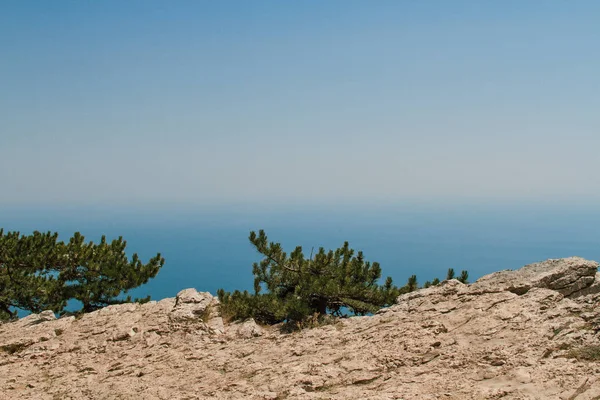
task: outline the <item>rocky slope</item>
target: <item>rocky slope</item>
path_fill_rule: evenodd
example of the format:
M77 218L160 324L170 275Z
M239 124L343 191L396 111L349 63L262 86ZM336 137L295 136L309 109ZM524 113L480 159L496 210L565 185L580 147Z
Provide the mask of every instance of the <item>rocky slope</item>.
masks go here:
M435 287L400 296L396 305L369 317L348 318L334 324L284 335L275 328L259 327L251 321L240 324L224 324L218 313L218 302L210 294L188 289L173 298L141 305L131 304L108 307L77 319L70 317L58 319L50 312L30 316L16 322L0 325L0 399L382 399L600 399L600 276L597 264L577 257L534 264L515 271L502 271L484 277L469 286L452 280Z

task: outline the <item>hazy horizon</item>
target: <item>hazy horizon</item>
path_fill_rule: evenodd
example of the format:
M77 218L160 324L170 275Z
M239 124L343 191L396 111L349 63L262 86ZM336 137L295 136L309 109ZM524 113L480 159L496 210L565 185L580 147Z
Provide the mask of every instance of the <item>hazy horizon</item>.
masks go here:
M448 268L469 270L471 282L486 274L507 268L512 269L550 258L577 256L600 261L600 212L567 207L554 210L526 209L472 208L464 207L433 210L402 207L387 209L355 209L350 211L338 208L265 210L251 209L224 209L202 213L196 210L166 210L162 212L125 209L118 207L111 210L69 209L23 209L18 213L0 206L1 229L28 234L35 230L58 232L60 241L66 241L77 231L82 233L88 241L98 242L102 234L111 240L122 236L127 242L127 255L138 253L142 260L147 260L158 252L167 259L165 265L154 279L130 292L134 297L151 294L154 299L175 296L178 291L190 287L215 293L218 288L252 290L252 264L262 258L247 240L250 230L265 229L270 240L281 243L287 253L301 244L307 257L312 248L335 249L347 241L353 249L363 251L367 260L381 262L384 276L391 276L397 284L404 284L410 275L417 274L420 285L436 277L443 278Z

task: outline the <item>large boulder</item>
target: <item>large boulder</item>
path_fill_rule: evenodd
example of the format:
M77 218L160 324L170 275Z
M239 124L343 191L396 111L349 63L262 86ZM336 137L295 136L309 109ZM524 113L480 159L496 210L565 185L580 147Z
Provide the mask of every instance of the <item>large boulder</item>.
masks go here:
M600 294L600 272L596 273L596 274L594 282L589 286L570 295L571 298L579 297L583 296L596 295Z
M239 338L250 339L250 338L262 336L264 333L263 329L254 321L255 320L251 318L245 321L235 323L229 326L228 332L229 336L235 338Z
M218 305L218 299L214 297L208 292L199 292L192 288L181 291L177 294L174 307L171 313L172 317L179 320L197 320L195 319L207 320L210 316L211 308Z
M56 320L56 317L53 311L49 310L46 310L38 314L31 314L19 320L21 324L26 325L33 325L48 321Z
M493 293L504 291L509 291L519 295L526 294L531 288L542 288L554 290L567 297L586 289L594 283L599 263L578 257L571 257L562 259L553 259L528 265L516 270L505 270L486 275L468 287L469 294Z

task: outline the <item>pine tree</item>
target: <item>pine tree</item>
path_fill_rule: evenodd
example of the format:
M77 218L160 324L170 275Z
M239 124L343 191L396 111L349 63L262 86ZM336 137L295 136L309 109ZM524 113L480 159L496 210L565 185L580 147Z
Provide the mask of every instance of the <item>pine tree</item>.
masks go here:
M164 260L159 253L147 263L142 263L137 254L133 255L130 262L125 252L126 242L120 237L109 244L103 235L99 244L85 242L85 238L76 232L67 244L58 240L58 234L35 232L31 235L22 235L18 232L5 233L0 228L0 319L15 318L16 308L34 312L38 312L48 309L58 312L63 310L68 300L75 299L82 303L81 311L88 312L107 305L131 301L130 297L119 299L122 293L139 286L155 276L164 264Z
M467 271L466 270L462 270L464 271L461 271L461 275L457 278L457 280L464 284L466 284L468 283L468 279L469 275Z
M449 268L447 272L446 280L449 280L454 279L455 275L455 272L453 268Z
M410 292L414 291L418 289L418 284L416 275L411 275L413 276L410 276L406 285L407 291Z
M80 233L76 233L65 247L66 261L60 271L59 278L64 285L65 297L78 300L83 304L82 311L87 312L112 304L117 304L131 301L131 296L124 299L117 298L122 293L146 283L151 278L155 276L164 264L164 260L159 253L147 263L143 264L137 254L133 254L130 262L125 252L126 242L120 237L108 244L104 235L98 244L91 242L85 244L85 239ZM147 301L149 297L141 300Z
M55 267L60 263L62 256L57 240L57 234L35 232L28 236L21 236L19 232L5 232L0 228L0 319L10 319L16 317L16 308L27 310L33 312L40 312L45 309L62 310L66 304L66 300L62 297Z
M335 251L320 248L314 256L305 257L301 246L297 246L289 255L285 253L279 243L269 242L264 230L250 233L249 240L263 258L260 262L253 265L254 283L254 294L236 291L230 294L221 289L218 293L223 312L233 319L243 319L251 317L263 323L272 324L285 321L290 322L301 321L312 315L319 317L328 314L341 315L345 310L355 315L362 315L375 311L381 307L393 304L400 290L392 284L392 279L388 277L383 285L378 284L381 274L381 266L376 262L370 263L365 260L362 252L355 253L347 242Z

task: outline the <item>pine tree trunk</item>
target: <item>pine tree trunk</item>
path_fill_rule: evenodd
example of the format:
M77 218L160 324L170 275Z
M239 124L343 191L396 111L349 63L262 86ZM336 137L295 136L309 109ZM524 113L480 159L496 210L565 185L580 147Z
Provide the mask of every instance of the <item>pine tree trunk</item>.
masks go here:
M9 319L11 319L15 317L16 315L16 311L15 313L11 312L10 308L7 304L3 303L0 303L0 311L2 311L7 314Z
M322 297L318 299L317 306L317 312L321 315L326 315L327 313L327 299Z

